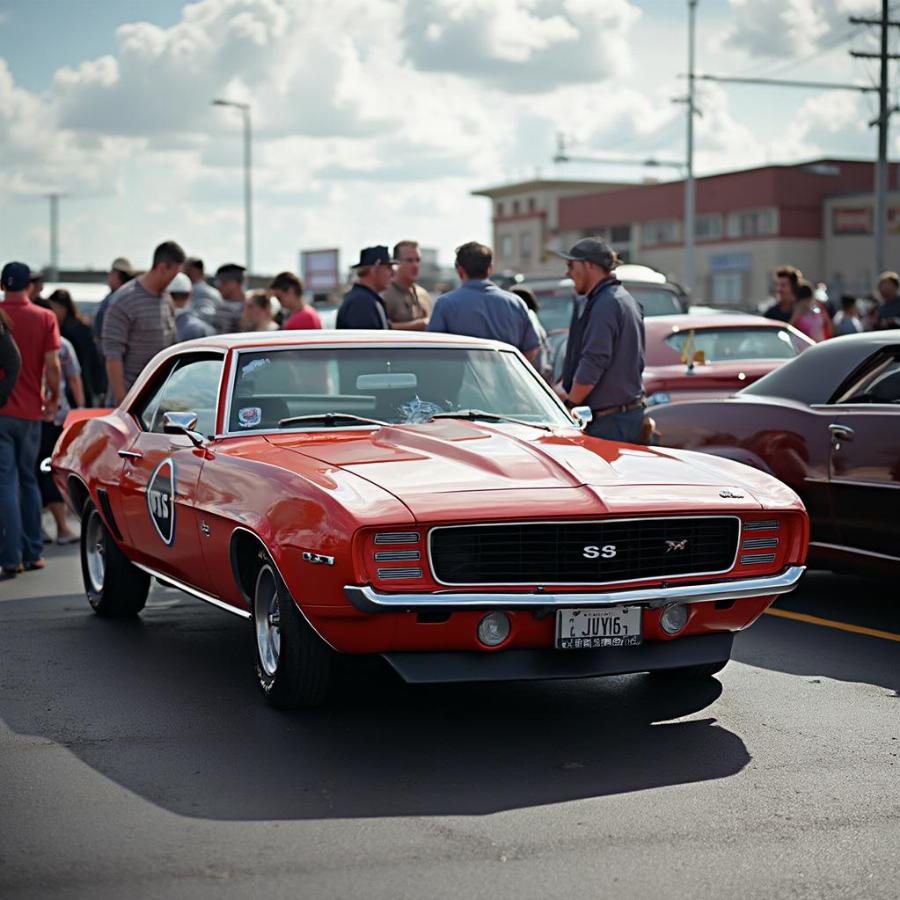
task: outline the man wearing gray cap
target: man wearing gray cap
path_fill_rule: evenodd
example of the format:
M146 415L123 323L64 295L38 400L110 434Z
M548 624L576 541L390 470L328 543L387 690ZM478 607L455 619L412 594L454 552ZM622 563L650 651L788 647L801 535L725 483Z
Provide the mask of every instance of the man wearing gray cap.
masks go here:
M644 406L643 379L645 336L642 312L638 304L612 273L618 262L616 253L600 238L586 238L574 244L569 253L556 253L567 261L567 273L573 280L576 293L586 297L583 307L573 317L569 333L562 379L557 390L567 407L590 406L594 419L585 429L589 435L600 438L636 443L640 440Z

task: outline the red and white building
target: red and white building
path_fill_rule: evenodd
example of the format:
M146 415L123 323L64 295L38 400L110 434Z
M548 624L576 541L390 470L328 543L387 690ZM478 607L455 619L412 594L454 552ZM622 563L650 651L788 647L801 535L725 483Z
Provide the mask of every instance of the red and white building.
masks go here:
M698 300L752 308L770 293L773 270L783 264L797 265L812 282L825 281L832 293L868 293L875 287L873 221L874 163L853 160L823 159L796 165L773 165L696 179L695 257L697 274L694 295ZM633 185L602 183L533 181L474 192L492 199L495 268L519 270L529 277L563 274L562 264L549 250L568 247L583 236L603 235L625 259L652 266L679 282L684 276L683 215L685 182L679 181ZM888 268L900 268L900 193L889 193L886 255ZM898 186L898 165L889 166L889 187Z

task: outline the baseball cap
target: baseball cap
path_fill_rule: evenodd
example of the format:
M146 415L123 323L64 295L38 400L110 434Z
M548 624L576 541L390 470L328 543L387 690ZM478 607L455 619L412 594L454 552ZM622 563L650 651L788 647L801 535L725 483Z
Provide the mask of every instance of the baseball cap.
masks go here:
M590 261L606 269L612 270L618 262L617 255L605 241L599 238L584 238L573 245L569 253L554 251L555 255L564 259L574 261Z
M8 263L4 266L0 275L0 281L6 291L21 291L27 288L31 278L31 270L27 264L20 262L14 261Z
M113 260L109 270L116 270L124 273L130 275L134 274L134 270L130 261L130 260L124 257L118 257Z
M188 294L192 293L192 283L186 274L179 271L168 285L166 289L169 293Z
M245 267L235 263L227 263L220 266L216 271L216 279L227 279L241 281L243 280L246 269Z

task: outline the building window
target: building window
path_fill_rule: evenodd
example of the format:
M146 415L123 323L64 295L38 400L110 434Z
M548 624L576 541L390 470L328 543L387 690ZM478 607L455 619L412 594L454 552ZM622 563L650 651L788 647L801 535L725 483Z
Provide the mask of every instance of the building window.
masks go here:
M665 244L672 244L678 242L678 221L673 219L664 220L650 221L643 224L642 229L642 243L646 246L651 246Z
M496 206L496 214L497 218L502 218L504 214L504 209L502 201L497 201Z
M533 246L532 239L532 234L529 232L523 232L520 237L520 257L524 260L531 260Z
M534 197L528 197L528 212L534 212L536 208L536 202Z
M742 238L774 235L777 231L777 215L775 209L770 209L743 211L729 214L727 229L729 238Z
M514 239L512 235L505 234L500 237L500 257L505 260L511 260L514 253Z
M716 213L702 215L695 217L695 238L698 240L721 240L723 233L723 223L721 214Z
M721 273L713 273L711 277L711 285L710 298L711 302L728 305L737 305L743 302L743 275L738 272L723 272Z
M609 234L610 242L614 244L625 243L630 243L631 239L631 224L624 224L622 225L615 225L611 226Z
M512 212L515 217L520 214L520 200L514 200L512 204Z

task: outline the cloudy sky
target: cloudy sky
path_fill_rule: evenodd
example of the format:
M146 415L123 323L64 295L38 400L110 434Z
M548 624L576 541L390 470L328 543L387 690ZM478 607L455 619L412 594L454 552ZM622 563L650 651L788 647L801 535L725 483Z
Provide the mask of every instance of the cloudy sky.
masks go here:
M104 266L120 254L146 266L153 244L172 236L211 265L243 258L240 113L210 105L215 96L251 102L254 113L255 267L264 272L296 267L300 248L340 247L346 265L361 246L411 236L437 249L446 264L456 243L490 235L488 201L468 195L475 188L533 176L638 180L646 169L552 163L556 134L566 133L572 153L678 158L684 153L684 107L671 101L684 91L688 0L197 0L0 0L0 256L45 266L49 259L47 191L62 191L60 247L62 267ZM876 0L700 0L698 8L698 72L857 82L873 81L877 66L849 58L848 49L873 49L874 31L848 25L848 15L878 13ZM700 96L696 164L699 174L823 155L873 156L873 99L870 95L704 84Z

